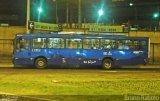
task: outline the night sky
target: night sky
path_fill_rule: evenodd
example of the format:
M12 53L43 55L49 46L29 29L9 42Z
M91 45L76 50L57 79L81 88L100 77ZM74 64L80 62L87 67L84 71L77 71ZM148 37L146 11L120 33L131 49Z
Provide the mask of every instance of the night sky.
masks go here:
M82 0L82 23L84 20L84 18L86 18L86 22L91 23L95 23L98 17L97 10L103 6L104 14L101 18L100 22L102 22L106 24L113 24L113 23L117 25L128 22L133 25L137 24L143 27L146 25L150 25L151 26L154 24L153 13L158 12L158 8L160 11L160 0ZM23 26L25 25L26 13L26 0L0 0L0 23L7 23L11 25ZM56 4L53 0L31 0L31 20L34 21L38 21L38 14L37 9L40 4L40 2L44 2L42 4L43 9L43 13L41 13L41 22L54 23L56 22L56 18L55 16L56 12L55 8ZM69 3L69 22L72 23L76 23L78 18L78 0L68 0ZM66 2L67 0L57 0L58 12L59 23L65 23L66 19ZM134 5L130 8L129 4L131 1Z

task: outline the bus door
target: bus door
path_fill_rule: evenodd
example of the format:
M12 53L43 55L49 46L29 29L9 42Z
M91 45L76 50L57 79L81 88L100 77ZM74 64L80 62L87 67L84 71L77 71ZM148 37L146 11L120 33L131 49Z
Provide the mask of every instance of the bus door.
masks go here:
M65 43L64 39L62 38L48 38L47 42L48 46L48 54L50 58L50 60L48 60L48 63L52 65L53 63L55 65L65 63L63 64L67 63L65 61L64 55L66 54L63 54Z
M66 39L66 50L64 52L64 57L65 57L68 64L76 64L74 65L80 64L80 61L83 57L82 43L82 39L76 38L72 38L74 39Z
M99 41L100 43L99 39L83 39L83 61L82 59L81 64L86 65L93 65L102 64L100 63L100 59L102 55L101 53L103 53L100 51L103 51L99 49Z
M28 38L24 38L20 37L15 40L14 55L15 60L13 60L19 64L22 64L20 63L25 64L31 64L29 63L30 61L31 54L30 43L30 39Z

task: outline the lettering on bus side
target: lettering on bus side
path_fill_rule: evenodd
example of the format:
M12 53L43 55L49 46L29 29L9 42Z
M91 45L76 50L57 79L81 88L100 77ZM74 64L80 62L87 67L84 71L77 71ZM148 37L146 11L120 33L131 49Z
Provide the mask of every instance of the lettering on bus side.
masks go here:
M96 64L97 61L93 60L86 60L82 62L85 64Z
M111 55L113 54L109 51L107 52L103 52L103 55Z
M33 52L40 52L42 50L38 49L32 49Z

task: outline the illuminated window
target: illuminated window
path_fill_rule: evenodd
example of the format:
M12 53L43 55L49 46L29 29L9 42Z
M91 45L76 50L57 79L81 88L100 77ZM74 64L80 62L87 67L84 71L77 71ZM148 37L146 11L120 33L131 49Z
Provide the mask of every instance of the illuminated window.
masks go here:
M86 49L99 49L99 39L84 39L83 42L83 48Z
M33 48L36 49L42 48L46 48L46 38L34 38L33 41Z
M22 38L18 38L16 41L16 50L17 52L21 51L25 51L29 49L30 48L29 39Z
M82 40L80 39L66 39L66 48L77 49L77 48L80 49L82 48Z
M60 38L49 38L48 41L48 48L64 48L64 39Z
M99 48L104 49L115 49L116 45L116 41L115 40L105 39L101 39L101 47Z
M147 43L146 41L140 41L140 49L147 49L148 48Z

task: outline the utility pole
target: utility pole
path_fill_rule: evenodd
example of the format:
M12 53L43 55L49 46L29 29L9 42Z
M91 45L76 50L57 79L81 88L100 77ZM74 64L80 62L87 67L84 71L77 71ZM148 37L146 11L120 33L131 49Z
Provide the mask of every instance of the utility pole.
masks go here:
M157 6L158 12L158 21L157 19L158 25L158 30L160 30L160 10L159 5Z
M27 12L26 25L26 32L29 33L30 33L30 30L28 28L28 23L30 20L30 0L27 0Z
M53 0L53 1L55 4L55 10L56 22L58 25L58 11L57 13L58 9L58 6L57 1L59 0Z
M81 28L81 0L78 0L78 28Z
M137 25L138 16L137 7L135 4L134 8L135 12L134 10L135 15L134 13L135 19L135 21Z
M58 18L58 7L57 0L55 1L56 5L56 22L58 25L59 20L58 22L59 19Z
M66 19L67 29L69 26L68 27L69 20L69 9L68 5L69 7L68 0L66 0L67 4L66 15Z

